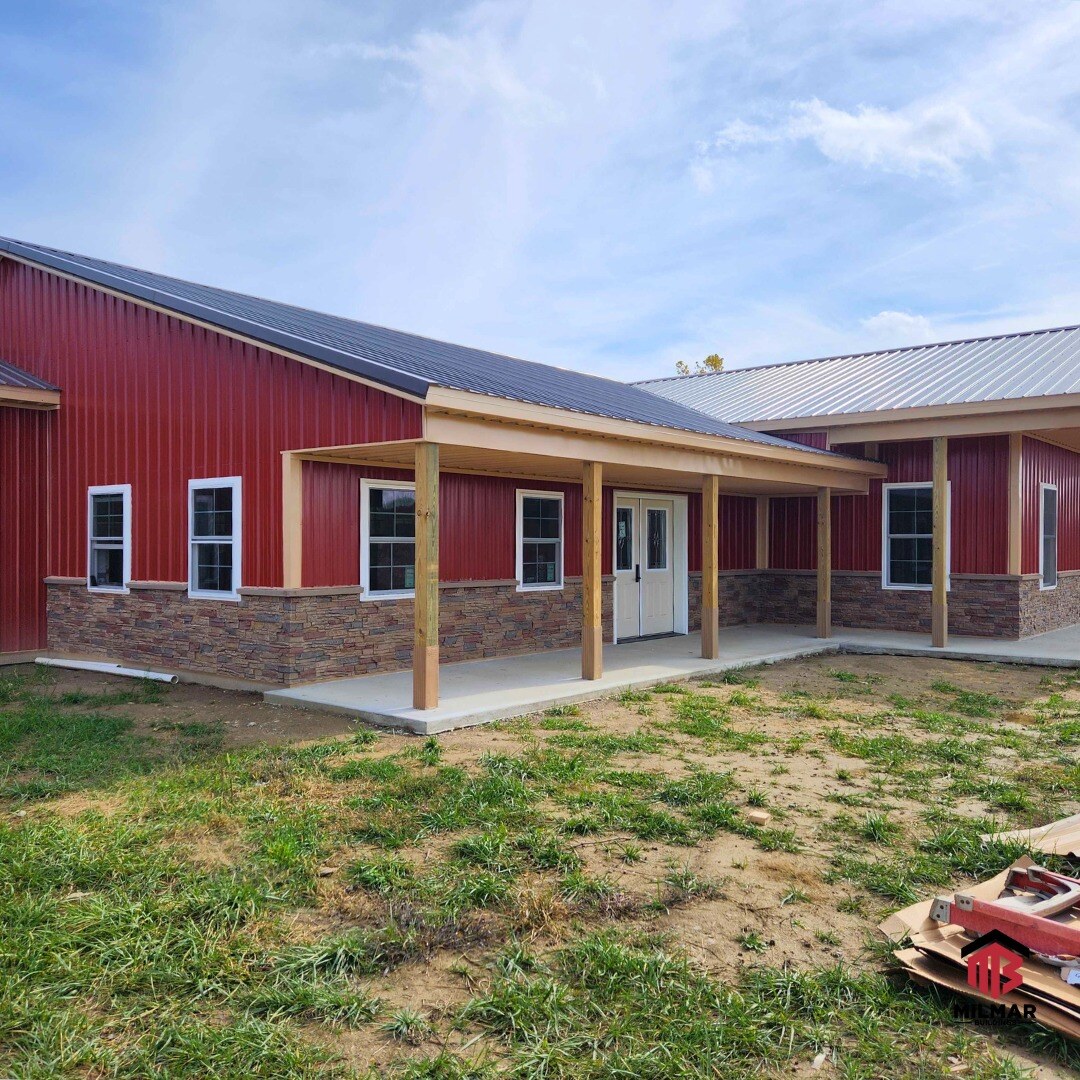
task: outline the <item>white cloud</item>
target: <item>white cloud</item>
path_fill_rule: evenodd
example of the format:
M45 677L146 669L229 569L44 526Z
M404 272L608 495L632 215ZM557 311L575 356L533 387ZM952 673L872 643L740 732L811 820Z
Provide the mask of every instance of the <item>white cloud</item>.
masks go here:
M792 138L810 138L825 156L836 162L912 175L934 173L952 178L959 176L961 164L971 158L988 156L992 145L989 133L964 105L953 102L933 103L896 111L860 106L854 113L834 108L816 99L796 104L789 128Z
M454 35L438 32L422 31L415 34L408 45L377 45L365 42L333 45L324 50L326 55L338 59L352 55L364 60L397 63L410 69L426 103L433 108L460 107L476 102L486 102L503 108L520 120L548 120L560 118L561 110L553 98L526 83L505 46L491 29L482 26ZM594 77L592 86L599 97L603 92L602 84Z
M887 347L913 345L926 343L935 340L935 332L928 317L915 315L903 311L885 310L871 317L861 320L861 326L869 336L867 347L881 346Z
M991 136L965 105L955 101L933 102L892 110L862 105L852 111L835 108L816 98L792 103L789 116L772 125L753 124L737 119L725 125L691 165L701 173L710 171L709 160L714 152L737 150L743 147L810 140L826 158L834 162L914 176L930 174L954 180L960 176L962 164L973 158L988 156L992 148ZM695 174L695 183L700 191L704 189Z

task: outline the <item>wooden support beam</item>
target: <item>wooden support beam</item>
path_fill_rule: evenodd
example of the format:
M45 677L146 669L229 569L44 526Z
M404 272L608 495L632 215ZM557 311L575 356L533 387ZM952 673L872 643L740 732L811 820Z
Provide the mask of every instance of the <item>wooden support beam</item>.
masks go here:
M437 707L439 699L439 446L434 443L420 442L415 445L415 582L413 681L413 705L417 710Z
M715 475L706 475L703 479L702 502L702 600L701 623L701 656L707 659L717 659L719 655L719 511L720 477Z
M1009 435L1008 490L1008 556L1007 573L1019 577L1022 573L1022 470L1023 436L1020 432Z
M948 641L948 613L947 598L948 556L948 441L946 437L939 436L933 439L933 525L932 548L932 646L945 649Z
M283 588L300 588L302 584L303 493L302 488L302 460L298 455L286 451L282 456L282 492Z
M583 484L582 538L583 548L582 573L582 678L588 680L600 679L603 671L602 646L602 484L603 466L600 462L584 461L583 466Z
M769 552L770 498L766 496L757 496L756 503L755 539L756 556L755 565L758 570L769 569Z
M826 487L818 488L817 499L817 604L816 637L828 639L831 635L831 578L832 574L831 543L831 490Z

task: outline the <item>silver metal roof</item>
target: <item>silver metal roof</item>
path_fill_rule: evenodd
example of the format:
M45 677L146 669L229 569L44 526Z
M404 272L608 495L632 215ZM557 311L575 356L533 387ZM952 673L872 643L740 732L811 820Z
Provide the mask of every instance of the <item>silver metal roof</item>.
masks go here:
M820 359L641 382L643 388L731 423L755 423L1014 399L1041 398L1080 392L1080 325Z
M57 390L53 385L15 366L0 360L0 386L24 389Z

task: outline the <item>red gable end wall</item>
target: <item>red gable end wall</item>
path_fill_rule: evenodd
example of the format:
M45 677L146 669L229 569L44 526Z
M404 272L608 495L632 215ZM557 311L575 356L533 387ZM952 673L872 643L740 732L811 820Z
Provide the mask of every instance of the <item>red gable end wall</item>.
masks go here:
M422 427L419 405L6 258L0 264L0 357L62 388L52 456L54 519L46 572L63 576L86 575L86 494L88 485L132 483L134 580L185 581L187 577L187 483L189 479L243 475L243 585L281 585L281 450L417 437Z

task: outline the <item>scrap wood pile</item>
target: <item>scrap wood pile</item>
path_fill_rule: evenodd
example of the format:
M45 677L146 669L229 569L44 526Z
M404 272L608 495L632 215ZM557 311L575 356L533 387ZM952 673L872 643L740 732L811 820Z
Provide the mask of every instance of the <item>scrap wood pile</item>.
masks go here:
M879 928L896 943L910 938L910 945L894 953L914 980L950 989L971 999L971 1006L960 1013L966 1019L990 1020L1010 1016L1033 1020L1080 1041L1080 879L1046 871L1025 857L997 876L949 897L924 901L891 915ZM998 834L997 838L1025 840L1033 850L1080 859L1080 815L1037 829Z

